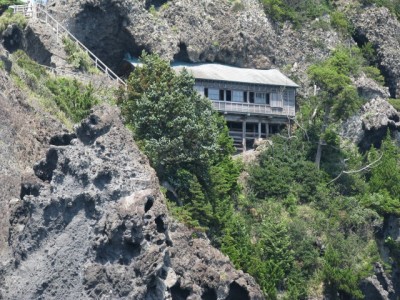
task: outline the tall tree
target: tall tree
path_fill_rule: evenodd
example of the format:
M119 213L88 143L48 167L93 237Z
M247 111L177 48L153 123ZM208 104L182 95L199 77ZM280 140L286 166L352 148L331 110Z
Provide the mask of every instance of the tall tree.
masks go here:
M220 120L212 109L210 101L200 96L193 88L194 78L185 70L178 74L170 68L169 63L155 55L143 54L141 58L141 65L136 68L128 80L128 96L119 100L122 112L127 122L132 126L135 138L141 142L142 149L149 157L153 166L162 180L167 180L170 174L175 174L180 169L185 169L201 177L206 173L208 166L214 155L221 151L218 144Z

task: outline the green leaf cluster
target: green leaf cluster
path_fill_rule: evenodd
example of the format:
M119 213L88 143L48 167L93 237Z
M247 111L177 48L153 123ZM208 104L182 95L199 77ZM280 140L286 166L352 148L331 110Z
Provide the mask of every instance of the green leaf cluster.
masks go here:
M373 208L365 205L361 197L343 195L339 190L348 191L351 187L344 188L340 185L353 185L353 180L345 180L329 185L329 176L316 168L314 164L308 160L308 153L313 149L300 133L290 139L278 136L273 138L273 145L260 155L257 163L249 168L249 194L240 214L248 233L241 235L249 240L244 244L253 249L239 254L233 251L238 245L222 248L231 257L236 257L239 266L254 276L270 299L281 297L289 299L304 299L317 288L313 284L322 283L324 289L319 293L357 299L361 299L362 295L359 289L359 281L371 273L373 263L377 258L377 248L374 242L374 230L381 222L381 218ZM277 248L270 252L269 241ZM230 244L234 238L229 238L229 231L226 236Z
M216 232L223 228L233 209L232 197L238 192L237 179L240 168L230 157L234 150L224 119L217 114L212 108L210 100L202 97L193 89L194 83L193 77L185 70L178 74L170 68L169 63L154 55L143 53L141 60L141 65L136 68L129 78L127 95L119 97L118 103L127 123L132 129L135 138L149 158L161 182L166 182L174 189L166 195L177 204L171 206L175 212L180 213L187 225L196 228Z
M302 0L304 1L296 0L259 0L262 4L267 15L271 17L275 22L281 22L288 21L292 22L295 26L299 27L302 23L308 20L311 20L323 15L324 13L328 13L331 9L331 5L330 1L326 0Z
M319 64L312 65L308 70L310 77L321 89L319 96L325 107L328 107L331 112L334 119L338 120L347 118L355 112L361 106L361 100L358 95L356 88L352 84L350 76L354 76L358 75L364 62L360 51L357 47L347 48L341 47L335 50L334 50L330 58Z
M63 37L62 42L63 40L64 48L65 50L68 55L67 60L74 68L78 70L95 74L99 72L94 65L88 53L81 49L79 45L68 37Z
M25 28L26 24L27 24L27 20L23 15L19 14L15 14L11 11L7 11L0 15L0 33L4 31L8 26L8 25L15 24L22 29ZM0 6L1 7L1 3Z
M95 90L91 84L85 85L74 78L66 77L58 77L52 76L44 66L39 65L28 57L26 53L21 50L17 50L13 55L16 63L13 67L13 75L15 79L21 82L21 85L28 87L34 94L46 100L46 109L51 109L50 107L54 106L52 113L58 114L62 114L61 118L65 117L74 123L78 122L89 114L91 108L100 102L95 94Z
M98 99L94 95L94 87L90 84L85 86L76 79L63 78L49 79L46 84L48 88L54 96L54 100L59 108L75 123L79 122L81 120L86 117L90 113L90 109L95 105L99 103Z

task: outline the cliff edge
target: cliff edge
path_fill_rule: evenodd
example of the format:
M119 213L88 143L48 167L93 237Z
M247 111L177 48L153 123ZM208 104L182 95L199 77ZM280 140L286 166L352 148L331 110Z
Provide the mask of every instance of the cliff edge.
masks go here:
M228 258L212 247L206 238L198 238L188 229L169 218L164 199L159 189L158 180L146 157L136 147L130 133L123 125L116 107L102 106L95 109L89 117L76 126L74 133L61 133L52 137L45 158L34 165L34 174L25 178L21 188L21 197L10 199L10 229L9 242L11 255L8 264L4 265L0 273L0 298L9 299L122 299L263 299L262 293L252 277L234 269Z

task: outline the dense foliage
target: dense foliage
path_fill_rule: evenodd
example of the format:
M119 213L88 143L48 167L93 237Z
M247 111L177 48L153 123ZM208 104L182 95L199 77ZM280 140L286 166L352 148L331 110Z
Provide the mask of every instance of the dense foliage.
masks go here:
M169 68L169 64L154 55L143 55L140 66L131 74L127 96L121 96L118 102L128 124L167 188L170 208L177 218L197 230L205 230L213 243L229 256L235 265L254 276L268 298L303 299L329 294L333 297L359 299L363 297L359 288L360 280L371 274L373 264L379 257L374 235L385 217L399 212L398 179L400 158L397 148L388 136L380 149L372 149L362 156L355 148L343 148L336 132L335 123L345 118L358 108L363 101L351 84L350 76L356 77L369 66L360 50L337 48L328 59L309 68L310 76L320 89L316 96L302 102L302 109L298 119L302 126L289 135L278 135L272 138L272 143L251 165L243 165L231 159L232 145L222 121L212 110L210 102L193 91L193 78L185 71L177 74ZM324 140L320 168L314 161L320 139ZM398 245L387 239L394 260L398 254ZM238 184L239 174L245 170L248 175L241 190ZM342 172L348 170L356 170L368 164L375 166L358 172Z
M68 55L67 60L74 68L78 70L95 74L99 72L98 71L94 65L93 62L89 56L89 54L82 49L78 44L69 38L65 36L62 40L64 45L65 50Z
M18 50L13 54L12 59L16 62L13 66L11 71L14 78L23 88L27 88L42 101L44 106L52 113L64 120L72 121L73 123L78 122L89 114L91 107L99 103L99 100L92 85L90 84L84 84L72 77L56 77L50 74L47 68L39 65L28 57L25 52Z
M168 63L153 55L142 54L141 66L137 67L130 77L128 83L128 92L126 97L120 97L118 103L127 122L133 130L135 138L139 143L143 151L147 154L161 181L169 190L170 198L175 200L175 205L171 202L171 207L179 218L188 224L199 229L217 230L221 225L221 220L230 212L232 204L226 203L237 190L236 179L240 170L229 156L233 151L232 141L229 139L223 119L212 109L210 101L202 97L193 90L194 80L185 70L178 75L171 69Z
M4 14L1 10L1 4L0 7L0 32L2 32L6 29L8 25L12 24L16 24L18 26L22 29L26 26L27 22L26 18L23 15L19 14L15 14L14 15L12 11L5 11Z
M302 24L307 21L316 19L325 15L330 15L330 24L340 32L347 34L352 32L352 26L343 10L344 9L338 9L337 5L338 5L337 1L331 0L259 0L263 6L266 14L277 24L287 21L291 22L295 27L300 28ZM361 8L372 5L380 6L388 8L399 20L400 18L400 0L358 0L356 1L350 1L347 5L351 6L353 10L357 6Z
M62 111L68 115L74 123L78 122L84 118L89 114L91 108L99 102L97 98L94 95L94 90L92 85L90 84L86 86L81 83L76 79L64 78L58 78L54 79L49 79L47 82L47 86L54 96L54 100L60 109Z
M329 12L331 8L331 1L327 0L264 0L260 0L263 5L267 15L271 16L274 21L281 22L288 20L298 26L304 21L309 19L313 19L322 15Z

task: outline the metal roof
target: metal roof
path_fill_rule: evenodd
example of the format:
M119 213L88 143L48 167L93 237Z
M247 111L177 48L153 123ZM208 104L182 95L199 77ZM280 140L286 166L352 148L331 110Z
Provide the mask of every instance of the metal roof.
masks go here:
M265 70L257 69L242 68L225 65L214 63L206 63L204 64L173 64L172 67L176 70L181 70L185 68L197 79L212 80L230 82L235 82L255 84L268 85L299 87L298 85L286 76L276 69Z
M177 71L181 71L185 68L192 74L195 79L212 80L218 81L233 82L254 84L269 85L293 87L298 88L299 86L277 69L264 70L258 69L241 68L215 63L199 63L195 64L183 63L174 63L170 66ZM135 59L125 59L135 66L137 66L141 64Z

